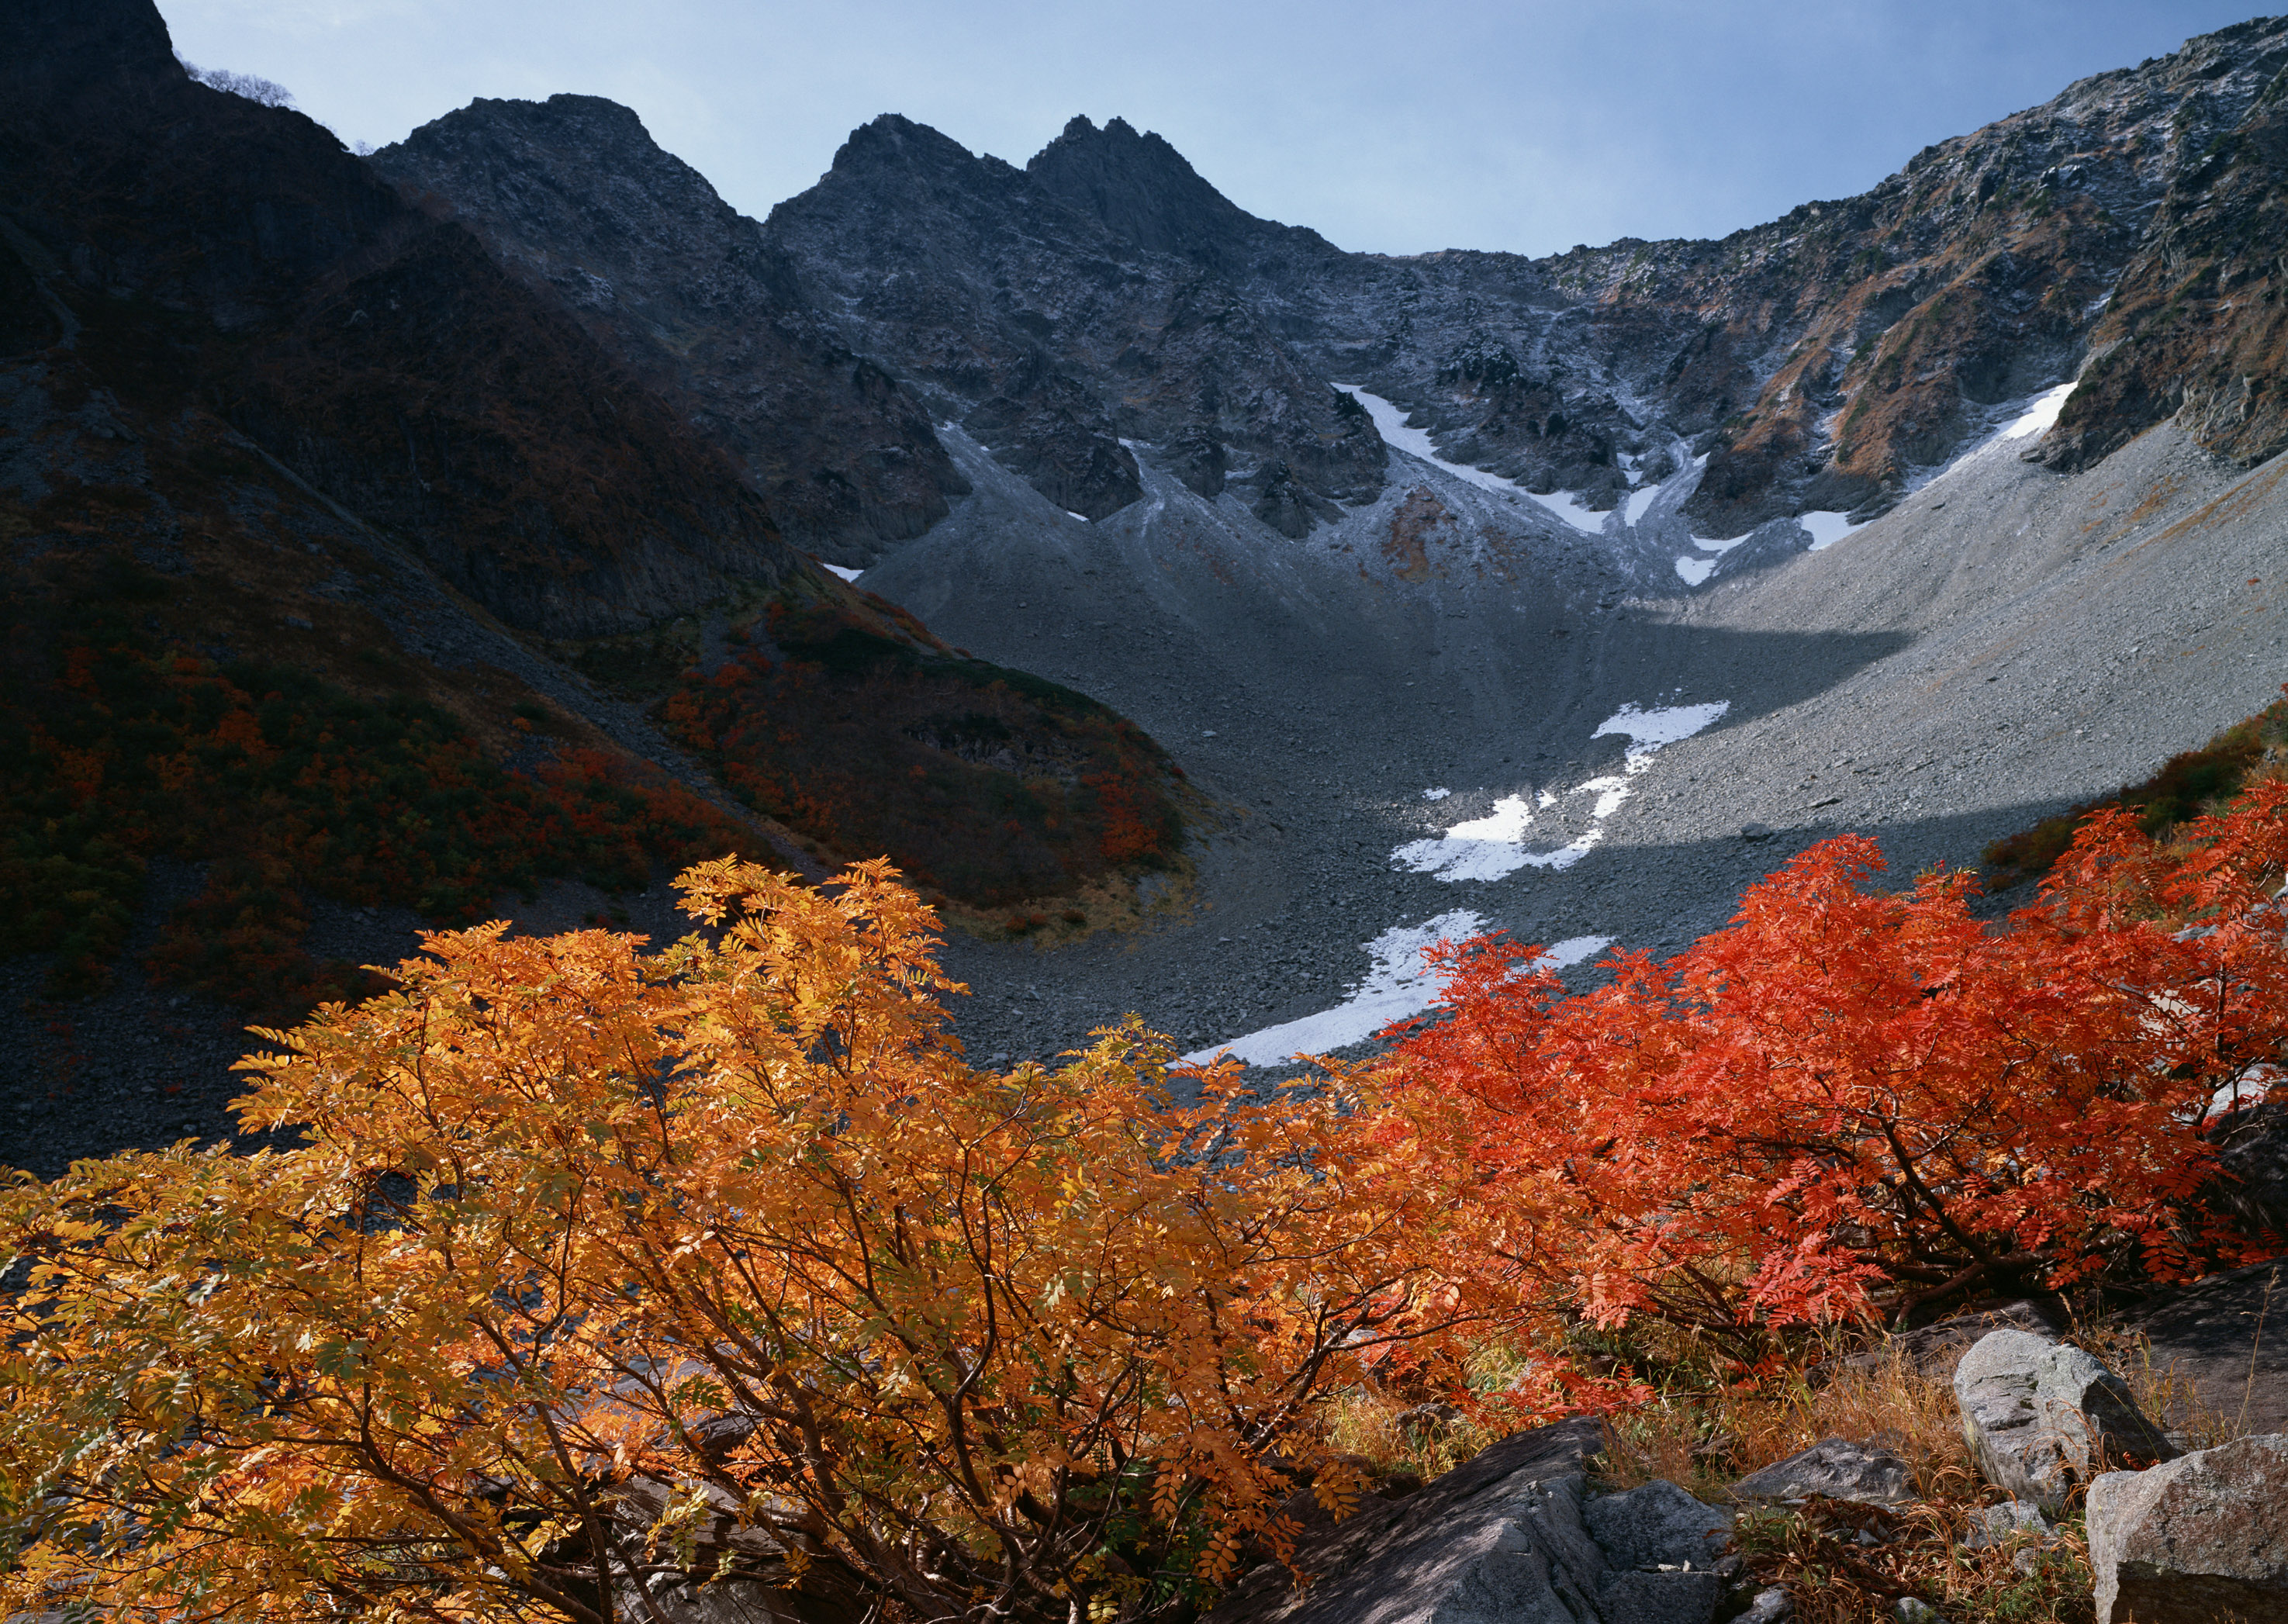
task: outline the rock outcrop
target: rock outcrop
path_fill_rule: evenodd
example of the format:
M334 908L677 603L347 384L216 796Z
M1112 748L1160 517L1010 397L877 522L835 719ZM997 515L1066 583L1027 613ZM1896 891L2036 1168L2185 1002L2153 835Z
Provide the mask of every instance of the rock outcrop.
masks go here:
M1855 1443L1838 1437L1827 1438L1807 1449L1738 1480L1731 1487L1736 1500L1776 1501L1817 1496L1873 1504L1897 1504L1914 1497L1911 1475L1904 1460L1881 1446Z
M1294 1562L1313 1581L1299 1588L1283 1565L1266 1560L1235 1583L1209 1616L1211 1624L1709 1624L1728 1588L1729 1514L1701 1504L1673 1485L1657 1481L1620 1496L1590 1497L1585 1461L1602 1445L1599 1424L1585 1418L1516 1435L1399 1501L1373 1500L1344 1521L1309 1528L1297 1543Z
M1987 1480L2054 1515L2064 1508L2074 1488L2116 1466L2143 1467L2181 1453L2141 1412L2123 1380L2083 1349L2025 1332L2002 1329L1985 1336L1963 1356L1953 1378L1965 1436Z
M2288 1617L2288 1434L2252 1437L2189 1454L2145 1471L2106 1473L2091 1484L2087 1502L2088 1549L2095 1578L2097 1624L2207 1624L2235 1618L2254 1620Z

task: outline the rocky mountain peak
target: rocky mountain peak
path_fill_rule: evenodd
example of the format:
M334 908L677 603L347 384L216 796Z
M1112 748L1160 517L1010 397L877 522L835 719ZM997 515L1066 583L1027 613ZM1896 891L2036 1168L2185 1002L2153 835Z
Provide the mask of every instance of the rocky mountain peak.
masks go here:
M936 440L926 414L883 368L853 353L807 304L787 257L767 241L761 225L734 210L697 171L655 144L634 111L602 98L559 94L544 102L481 99L373 155L372 166L409 192L445 201L505 265L558 300L593 336L734 455L791 541L845 565L864 565L886 544L918 534L947 511L947 498L967 488ZM881 120L859 137L902 143L903 120Z
M79 94L99 88L114 91L187 83L189 76L175 55L168 29L156 10L143 0L13 0L0 11L0 84L11 97Z
M878 180L902 173L933 183L973 186L984 176L1005 185L1019 173L1009 163L988 154L976 154L939 131L898 114L885 113L854 130L837 151L822 186L865 177Z
M1123 243L1151 252L1179 256L1219 270L1236 271L1271 242L1291 236L1333 253L1316 234L1261 219L1238 208L1203 177L1176 148L1156 132L1140 133L1117 115L1099 128L1084 116L1076 116L1055 139L1028 162L1026 174L1067 206L1097 221Z

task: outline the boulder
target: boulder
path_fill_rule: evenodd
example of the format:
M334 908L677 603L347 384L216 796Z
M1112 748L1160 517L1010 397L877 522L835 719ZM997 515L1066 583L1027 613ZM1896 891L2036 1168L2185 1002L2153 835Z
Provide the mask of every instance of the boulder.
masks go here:
M2236 1617L2252 1621L2288 1618L2288 1433L2243 1438L2141 1471L2105 1473L2091 1484L2086 1505L2089 1552L2095 1580L2097 1624L2206 1624Z
M1969 1515L1970 1530L1963 1544L1973 1550L2005 1544L2018 1533L2031 1533L2046 1540L2053 1529L2038 1506L2024 1501L2011 1501L2001 1505L1974 1509Z
M1836 1436L1736 1481L1729 1491L1736 1500L1780 1501L1817 1496L1875 1504L1895 1504L1914 1497L1907 1462L1886 1448L1855 1443Z
M2072 1490L2109 1468L2149 1465L2181 1453L2139 1409L2125 1383L2085 1351L2027 1332L2004 1329L1987 1335L1962 1357L1953 1380L1965 1436L1987 1480L2054 1515L2063 1509Z
M1604 1578L1597 1597L1604 1624L1706 1624L1724 1597L1728 1577L1716 1567L1730 1554L1732 1514L1700 1501L1672 1482L1656 1480L1626 1493L1592 1499L1584 1509L1585 1524L1612 1572Z
M1286 1565L1266 1558L1240 1576L1208 1616L1205 1624L1712 1624L1739 1564L1729 1553L1731 1514L1701 1503L1673 1484L1656 1481L1623 1494L1592 1496L1585 1463L1604 1443L1599 1422L1584 1418L1515 1435L1398 1501L1373 1499L1340 1523L1307 1525L1295 1541L1293 1565L1312 1580L1299 1588Z
M1703 1502L1673 1483L1656 1479L1626 1493L1592 1499L1585 1508L1585 1524L1609 1565L1617 1569L1710 1568L1730 1550L1733 1514Z
M1695 1571L1631 1572L1609 1575L1599 1594L1598 1607L1602 1624L1711 1624L1726 1589L1725 1580L1713 1572Z
M1586 1459L1603 1445L1600 1423L1585 1418L1516 1434L1399 1501L1371 1502L1339 1523L1306 1529L1296 1541L1293 1564L1313 1581L1299 1588L1285 1565L1267 1559L1238 1578L1208 1616L1208 1624L1563 1624L1606 1618L1599 1600L1609 1566L1583 1521ZM1674 1611L1666 1615L1638 1614L1649 1624L1703 1624L1710 1613Z

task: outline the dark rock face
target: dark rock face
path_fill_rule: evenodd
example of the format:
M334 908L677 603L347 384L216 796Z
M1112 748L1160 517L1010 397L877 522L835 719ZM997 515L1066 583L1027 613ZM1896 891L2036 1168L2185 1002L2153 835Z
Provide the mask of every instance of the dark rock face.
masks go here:
M97 382L147 409L194 403L216 412L327 497L408 541L441 575L513 624L560 635L617 629L704 602L735 579L773 583L803 566L728 462L560 313L501 270L466 231L413 209L312 120L194 83L172 56L155 12L136 0L65 6L41 1L0 17L0 174L5 177L7 253L60 326L75 324L71 300L104 301L79 356Z
M727 205L701 175L656 147L632 111L599 98L558 94L544 103L481 99L372 156L371 164L416 199L440 199L509 268L562 306L587 332L742 463L790 540L849 566L870 562L884 544L916 536L947 511L947 498L968 488L939 445L926 411L882 367L853 353L800 297L791 269L755 223Z
M765 229L818 305L835 310L851 345L886 361L1060 505L1092 519L1104 517L1140 495L1130 440L1143 443L1204 495L1236 484L1251 505L1267 502L1290 527L1331 503L1363 500L1379 490L1386 453L1369 419L1304 364L1234 287L1195 259L1126 241L1024 170L971 154L933 130L887 115L854 133L818 186L774 210ZM1061 139L1078 147L1104 135L1078 120ZM1152 233L1165 240L1181 219Z
M1313 1582L1299 1588L1283 1565L1267 1560L1239 1578L1208 1616L1211 1624L1347 1624L1363 1618L1390 1624L1492 1624L1565 1619L1617 1624L1709 1624L1740 1561L1729 1554L1731 1516L1663 1481L1602 1499L1589 1496L1583 1463L1602 1440L1597 1422L1578 1419L1513 1436L1397 1502L1372 1498L1339 1524L1316 1519L1297 1541L1294 1563Z
M2189 1383L2198 1404L2215 1414L2232 1416L2252 1430L2288 1431L2288 1340L2278 1334L2282 1313L2288 1306L2288 1257L2211 1276L2191 1286L2167 1288L2123 1316L2124 1327L2148 1340L2153 1369Z

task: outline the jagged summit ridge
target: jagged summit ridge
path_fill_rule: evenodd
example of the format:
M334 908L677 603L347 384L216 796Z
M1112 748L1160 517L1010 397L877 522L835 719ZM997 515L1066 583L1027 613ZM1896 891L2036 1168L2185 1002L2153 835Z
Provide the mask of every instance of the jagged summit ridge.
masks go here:
M729 207L698 172L657 147L633 111L602 98L559 94L544 102L481 99L372 155L373 166L412 194L445 202L527 283L552 294L586 330L736 458L791 541L846 564L865 564L885 546L922 533L966 487L936 440L926 413L883 368L853 353L806 300L794 269L753 222Z
M853 562L933 521L960 478L920 418L957 422L1061 508L1098 519L1140 498L1139 456L1297 536L1379 490L1385 451L1338 384L1358 385L1400 406L1447 457L1602 512L1674 471L1679 441L1707 462L1684 513L1696 534L1732 538L1791 514L1880 512L2035 394L2096 368L2037 456L2080 467L2181 409L2205 446L2243 461L2280 443L2282 417L2263 388L2282 349L2264 302L2225 296L2262 274L2281 178L2275 84L2288 59L2288 23L2261 19L2193 41L2173 55L2078 82L2046 104L1928 148L1865 194L1812 202L1718 241L1622 241L1541 257L1455 249L1406 257L1346 253L1313 231L1255 217L1227 199L1167 140L1116 118L1076 117L1021 170L894 113L854 131L819 183L753 228L775 322L806 326L812 356L776 358L772 376L796 376L873 362L911 412L845 463L736 445L800 536L829 534L801 513L822 489L890 520L844 525ZM423 131L392 172L443 193L497 244L514 236L514 208L479 173L414 155L458 125L513 123L505 103L481 102ZM664 154L631 136L555 166L561 186L613 197ZM709 275L662 260L647 271L655 305L709 297ZM504 147L489 159L498 173L532 161ZM660 219L685 206L657 190Z

